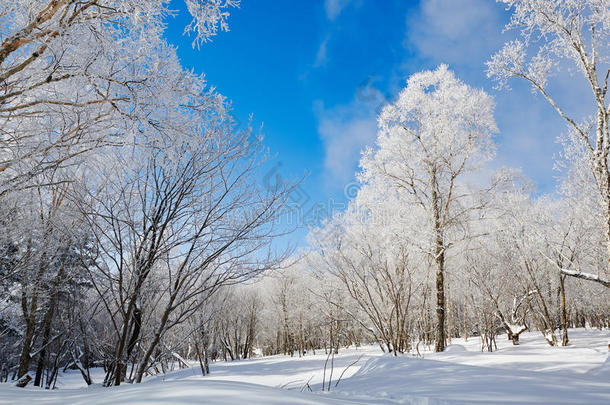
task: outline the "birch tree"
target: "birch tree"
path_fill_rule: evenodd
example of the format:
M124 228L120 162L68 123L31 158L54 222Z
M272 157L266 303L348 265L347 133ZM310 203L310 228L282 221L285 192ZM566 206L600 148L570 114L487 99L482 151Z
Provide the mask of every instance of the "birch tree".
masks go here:
M561 269L564 275L589 280L610 287L608 276L610 269L610 168L609 164L610 140L609 124L610 120L610 103L607 96L608 82L610 75L610 3L605 0L502 0L513 13L507 28L520 29L520 39L508 42L488 63L487 75L497 81L499 88L508 87L508 79L515 78L524 80L531 85L533 90L541 95L567 124L570 134L567 154L577 158L571 162L587 172L586 181L594 181L597 190L599 209L602 218L607 249L606 258L607 264L603 272L589 273L567 267ZM574 116L558 100L558 94L554 94L550 85L551 78L561 64L567 62L584 80L592 102L591 118Z

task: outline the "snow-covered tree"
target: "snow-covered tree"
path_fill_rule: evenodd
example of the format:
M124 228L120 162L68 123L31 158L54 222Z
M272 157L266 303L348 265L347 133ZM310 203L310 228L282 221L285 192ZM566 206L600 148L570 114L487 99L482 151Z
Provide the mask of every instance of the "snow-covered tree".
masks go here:
M134 380L139 383L151 364L151 357L167 330L183 322L223 285L242 281L250 278L273 265L274 259L263 251L275 233L275 223L290 186L280 186L276 189L264 190L255 181L265 157L260 137L251 137L248 131L233 132L231 122L205 116L195 120L188 114L179 121L177 116L172 116L172 122L161 121L159 126L170 132L177 131L176 137L169 137L163 148L148 151L149 145L130 153L120 149L106 169L90 175L89 179L97 178L83 192L82 212L86 213L98 246L96 268L90 277L113 322L115 337L112 356L113 365L106 378L106 385L118 385L125 377L125 367L130 361L137 365ZM191 134L187 140L178 136L181 131ZM154 311L158 315L145 321Z
M378 190L371 186L364 186L345 212L335 215L323 227L312 232L310 241L316 252L316 265L320 272L326 272L338 281L342 289L356 305L356 310L352 310L340 301L341 295L329 296L328 301L347 313L351 319L372 335L383 350L396 354L409 351L411 347L414 298L414 292L422 287L424 272L419 271L426 264L417 248L408 240L411 233L405 221L416 220L414 216L405 217L407 210L403 210L399 199L386 193L383 200L372 198Z
M165 90L165 82L173 79L176 71L164 69L165 61L173 52L162 37L167 16L171 14L168 0L2 0L0 7L0 196L18 188L27 187L30 179L45 171L75 164L101 146L133 143L133 136L145 127L154 128L156 123L147 119L153 104L152 100ZM228 8L239 5L239 0L185 0L193 19L186 32L193 32L196 44L209 40L219 29L227 29Z
M497 80L499 87L507 87L510 78L523 79L531 85L533 90L543 96L568 126L570 134L566 155L573 158L571 163L587 173L582 179L594 182L598 195L599 212L602 218L607 248L606 258L607 264L601 273L589 273L569 267L560 269L565 275L590 280L610 288L608 276L610 271L610 168L609 164L610 142L610 104L607 94L610 71L610 3L605 0L502 0L513 13L508 27L520 30L520 39L509 42L488 62L487 75ZM558 95L553 93L550 83L553 75L561 65L566 63L586 80L582 83L589 95L593 106L590 117L575 117L559 101Z
M457 79L447 66L441 65L436 70L417 73L408 79L407 86L400 94L396 102L384 108L379 117L379 130L376 149L368 148L361 161L362 173L358 176L364 184L379 183L378 191L385 187L400 193L402 203L420 210L426 216L426 223L420 228L422 247L434 263L436 276L436 306L437 320L435 350L442 351L445 346L445 275L447 250L466 237L464 223L473 207L467 190L462 179L492 157L494 149L491 136L497 130L493 116L494 102L483 90L474 89Z

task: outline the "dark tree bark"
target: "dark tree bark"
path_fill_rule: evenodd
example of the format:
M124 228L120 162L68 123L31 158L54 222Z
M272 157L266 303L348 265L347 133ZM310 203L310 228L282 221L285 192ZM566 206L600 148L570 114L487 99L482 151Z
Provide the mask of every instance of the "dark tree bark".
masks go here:
M43 320L42 326L44 329L41 343L42 347L38 357L38 361L34 385L37 386L41 386L42 376L47 352L46 348L49 343L51 331L51 328L62 280L64 275L65 265L65 258L59 267L53 285L53 289L47 311ZM69 245L66 249L66 254L69 249Z
M566 276L560 273L560 282L561 304L561 317L563 333L562 340L562 346L567 346L569 342L568 333L568 320L566 304L566 300L565 281Z
M445 260L445 251L441 220L441 205L437 191L436 169L432 169L430 175L431 198L435 237L434 261L436 266L436 314L437 320L435 334L435 352L440 352L444 351L446 345L445 328L445 289L444 282Z

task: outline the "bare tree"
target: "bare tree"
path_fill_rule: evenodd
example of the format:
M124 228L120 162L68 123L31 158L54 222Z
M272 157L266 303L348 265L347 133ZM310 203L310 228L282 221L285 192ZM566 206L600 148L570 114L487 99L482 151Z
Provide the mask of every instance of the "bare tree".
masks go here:
M102 192L96 195L97 186L89 190L88 203L82 210L88 216L99 246L96 271L92 272L91 279L113 322L115 337L113 364L106 377L106 385L119 385L124 378L126 362L131 361L137 366L135 381L139 382L150 366L150 360L166 331L183 322L223 285L243 281L274 265L275 260L262 252L276 232L274 224L288 191L287 185L278 185L276 189L263 190L256 183L257 170L265 159L259 138L252 138L248 130L232 134L231 123L221 121L201 135L194 133L187 142L151 152L144 150L141 155L127 155L125 160L118 158L109 169L117 174L108 176ZM146 325L146 311L151 312L154 308L158 320ZM178 127L174 120L166 129L172 131ZM136 357L136 346L141 352Z

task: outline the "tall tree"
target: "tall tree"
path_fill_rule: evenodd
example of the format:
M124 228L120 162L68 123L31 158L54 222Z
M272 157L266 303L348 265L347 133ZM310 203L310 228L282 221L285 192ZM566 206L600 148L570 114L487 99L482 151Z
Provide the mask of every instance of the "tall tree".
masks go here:
M447 250L466 236L464 223L473 207L462 178L492 157L494 148L490 136L497 130L493 116L494 102L484 91L471 88L457 79L447 66L441 65L436 70L417 73L410 77L405 88L395 103L384 108L378 119L379 129L376 149L367 149L361 162L362 171L359 177L363 183L380 182L381 188L386 187L399 192L403 201L424 213L426 220L421 229L426 251L434 264L436 279L436 312L435 351L443 351L446 344L445 327L446 302L445 297L445 278Z
M510 78L518 78L527 81L534 90L543 96L568 126L570 131L567 154L578 168L585 171L585 181L595 183L598 195L599 209L603 222L607 251L605 273L589 273L567 267L561 269L564 275L593 281L610 288L610 190L610 167L609 163L610 145L610 104L607 94L610 71L610 2L603 0L502 0L513 12L508 28L520 29L521 38L507 43L488 63L488 75L498 82L499 87L506 87ZM549 86L549 79L562 63L568 62L585 80L585 91L589 91L593 107L590 118L573 117L566 107L561 105L557 96Z

